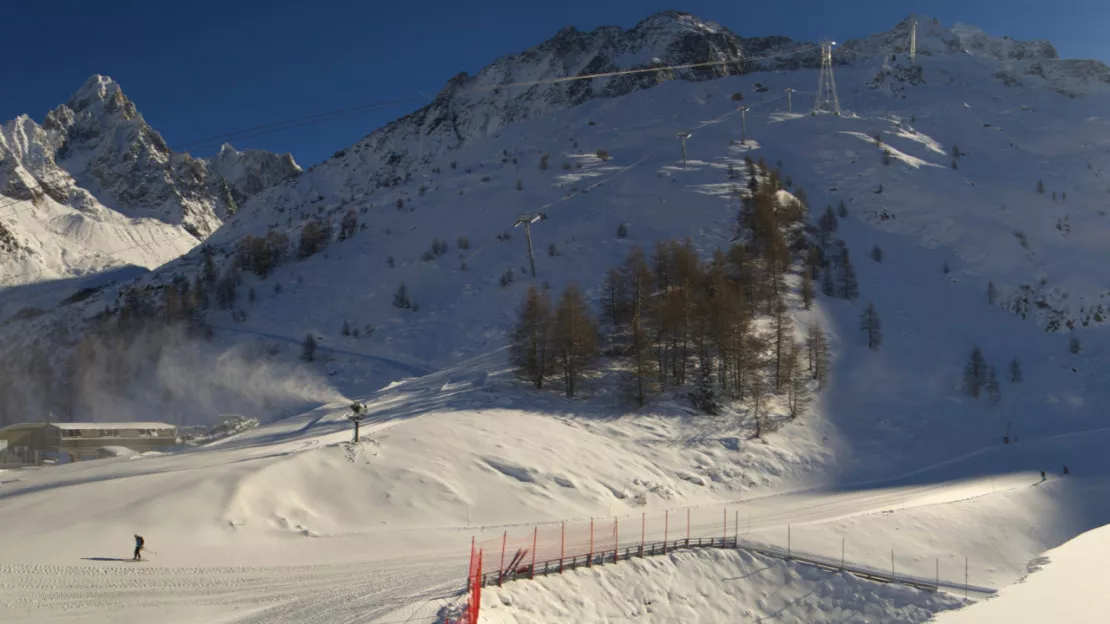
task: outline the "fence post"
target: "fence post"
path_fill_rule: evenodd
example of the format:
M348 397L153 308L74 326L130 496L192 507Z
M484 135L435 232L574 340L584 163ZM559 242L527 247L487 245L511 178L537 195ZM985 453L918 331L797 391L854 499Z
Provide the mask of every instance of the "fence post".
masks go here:
M480 610L481 594L483 579L482 565L483 561L483 549L479 549L478 556L476 573L474 584L473 597L471 601L471 615L470 622L475 624L477 623Z
M507 541L507 529L503 534L503 541L501 555L501 562L498 577L498 586L501 587L502 585L502 578L504 574L504 570L505 562L504 563L506 545Z
M667 550L668 535L669 523L669 509L665 511L665 530L663 548L663 553L666 554Z
M724 525L722 539L722 547L725 547L727 543L727 509L724 509L723 512L724 521Z
M595 519L591 518L590 529L590 539L588 559L587 563L588 567L592 567L593 554L594 540L594 520Z
M738 517L739 511L737 510L734 515L734 546L738 548L739 547L738 536Z
M616 517L614 517L614 538L615 542L614 549L614 563L619 562L619 519Z
M560 575L563 571L563 564L565 544L565 519L561 524L561 537L560 550L559 571Z
M535 568L536 552L538 533L538 525L534 529L533 541L532 556L532 562L530 568L530 578L534 579Z
M965 555L965 600L968 595L968 560Z
M894 550L892 547L891 552L892 580L896 578L895 570L894 557Z
M792 558L791 537L791 525L788 525L788 554L787 558L790 559Z
M686 517L686 536L685 545L688 549L690 538L690 509L688 506Z
M939 589L939 558L937 558L936 561L936 587L938 591Z
M845 538L842 537L842 553L841 564L840 568L842 572L843 571L845 567Z
M642 512L642 527L641 544L639 554L641 558L644 556L644 550L646 535L646 512Z

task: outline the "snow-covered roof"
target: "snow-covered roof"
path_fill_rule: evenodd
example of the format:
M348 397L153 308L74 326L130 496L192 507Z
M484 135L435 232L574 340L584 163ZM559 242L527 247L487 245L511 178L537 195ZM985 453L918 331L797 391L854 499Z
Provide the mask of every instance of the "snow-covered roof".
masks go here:
M50 423L51 425L64 430L107 429L175 429L173 425L157 422L134 422L112 423L75 423Z

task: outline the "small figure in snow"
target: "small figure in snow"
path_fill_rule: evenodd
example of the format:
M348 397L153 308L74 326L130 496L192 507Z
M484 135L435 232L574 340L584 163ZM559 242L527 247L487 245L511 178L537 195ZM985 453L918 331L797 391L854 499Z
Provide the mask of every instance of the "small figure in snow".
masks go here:
M1042 482L1045 481L1046 481L1046 475L1045 471L1042 470L1041 472Z
M1064 466L1063 467L1063 474L1068 475L1071 473L1066 465Z
M144 548L144 544L145 542L143 537L138 534L134 535L135 541L135 547L134 551L133 560L141 560L141 552Z

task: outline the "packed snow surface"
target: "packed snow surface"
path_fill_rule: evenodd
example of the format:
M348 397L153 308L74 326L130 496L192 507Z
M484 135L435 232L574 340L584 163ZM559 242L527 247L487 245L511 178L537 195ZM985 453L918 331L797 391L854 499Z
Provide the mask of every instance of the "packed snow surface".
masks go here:
M263 345L296 345L308 332L321 338L319 371L348 397L366 400L372 416L355 446L341 398L213 443L177 452L4 472L0 482L0 621L430 622L460 595L470 541L527 535L535 524L614 516L637 522L690 508L691 533L716 535L723 516L751 540L930 578L937 574L946 587L1001 588L1026 577L1030 560L1110 521L1104 310L1107 152L1106 81L1088 67L1058 63L1043 45L991 45L964 28L936 34L920 59L924 82L878 58L836 67L845 116L805 116L816 71L763 72L705 82L673 82L564 109L544 108L520 124L467 118L477 130L456 151L432 140L408 157L413 180L379 187L359 160L386 158L391 138L381 152L353 150L253 198L210 239L228 252L243 234L279 229L296 238L305 214L337 217L352 209L366 228L306 260L284 264L265 280L245 275L245 287L257 290L244 317L213 311L216 342L249 335ZM789 299L797 322L821 321L832 337L836 373L808 414L790 422L777 410L779 430L757 441L743 425L746 405L720 419L695 413L684 396L663 396L634 412L601 380L588 380L578 401L524 388L507 374L503 346L524 285L581 283L595 301L604 272L624 259L631 245L689 236L705 254L733 237L745 155L783 163L792 193L806 192L813 212L845 202L839 233L854 257L863 297L851 302L821 296L812 311ZM745 602L752 615L812 622L819 595L844 620L855 610L913 622L955 602L784 565L779 585L758 574L728 586L718 572L758 569L759 559L742 554L685 554L598 571L592 597L606 602L625 581L664 590L655 575L691 576L681 590ZM493 612L523 622L560 601L575 614L591 608L574 589L591 576L576 574L505 588ZM999 404L969 398L961 389L962 367L976 345L1005 378ZM521 235L499 238L523 209L544 211L549 219L534 227L538 278L515 271L528 261ZM860 344L859 314L868 301L881 313L886 342L878 352ZM49 314L2 328L13 346L35 331L60 331ZM193 253L147 279L156 284L200 264ZM748 144L741 143L733 93L746 93ZM148 538L150 561L127 562L134 532ZM404 282L420 310L394 308L391 296ZM111 288L73 309L94 313L117 294ZM434 238L451 244L450 255L421 259ZM674 134L691 130L686 164ZM1020 359L1024 379L1009 381L1007 363ZM1011 591L974 609L1004 609ZM1059 578L1085 567L1062 556ZM1011 593L1030 591L1056 560ZM660 611L680 617L678 598L661 602ZM365 330L360 337L339 335L344 321ZM1083 338L1079 353L1068 352L1068 334ZM497 280L507 269L519 277L503 289ZM882 36L856 51L885 50ZM789 113L783 88L797 89Z

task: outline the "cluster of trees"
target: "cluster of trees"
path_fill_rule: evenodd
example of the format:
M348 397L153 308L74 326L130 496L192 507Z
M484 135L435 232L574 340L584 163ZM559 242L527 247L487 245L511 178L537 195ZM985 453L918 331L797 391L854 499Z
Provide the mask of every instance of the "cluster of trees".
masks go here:
M510 356L519 374L541 389L548 377L561 376L566 397L574 397L584 374L591 368L599 353L599 335L597 322L591 315L581 290L574 284L569 284L554 306L546 293L530 287L520 310L518 320L511 337Z
M985 395L989 404L994 405L1001 401L1001 391L996 368L987 362L981 350L977 346L974 347L964 368L963 382L965 394L977 400ZM1008 368L1010 383L1020 383L1023 378L1022 368L1019 360L1015 358L1010 363Z
M792 418L804 410L808 382L826 383L829 370L829 342L819 325L808 327L804 343L795 340L795 328L784 298L789 286L785 276L796 256L810 248L804 225L806 209L803 201L779 200L781 184L778 171L749 162L751 194L744 199L738 218L738 242L702 261L689 240L657 242L649 257L642 247L633 246L623 264L607 272L600 305L606 355L612 355L624 372L628 397L642 406L654 393L685 387L693 387L692 398L705 412L717 412L723 399L751 400L758 436L766 425L762 412L771 393L784 396ZM597 333L576 287L565 292L554 312L546 295L533 289L528 293L512 338L512 358L519 372L539 387L553 371L563 370L568 395L574 395L574 380L597 350ZM807 305L813 300L811 275L806 271ZM769 319L765 331L752 321L760 316ZM574 339L566 338L573 327L577 332ZM583 357L568 360L569 352Z
M809 248L806 258L807 274L805 278L808 283L820 280L822 294L831 297L838 297L849 300L857 299L860 295L858 280L846 244L834 236L838 229L838 218L830 205L818 221L816 243ZM877 261L882 261L882 251L876 247L872 250L871 257ZM846 206L841 202L839 210L846 215ZM803 293L807 302L811 299L811 294ZM812 285L805 288L811 289Z
M825 381L828 370L828 343L820 327L810 327L805 345L795 342L793 320L784 301L786 262L780 262L781 249L757 234L749 244L736 243L726 252L719 250L706 262L700 261L689 240L657 243L650 260L639 246L632 248L624 264L608 273L603 291L602 319L606 324L613 353L624 361L628 376L627 391L632 400L642 406L653 393L693 384L695 402L706 412L717 412L721 399L752 400L758 429L763 425L759 414L769 393L786 395L792 417L804 409L804 385L809 378ZM760 331L752 321L760 315L769 317L769 331Z

